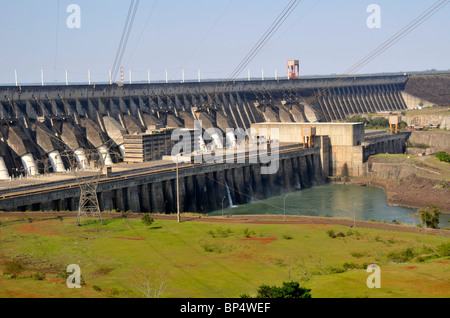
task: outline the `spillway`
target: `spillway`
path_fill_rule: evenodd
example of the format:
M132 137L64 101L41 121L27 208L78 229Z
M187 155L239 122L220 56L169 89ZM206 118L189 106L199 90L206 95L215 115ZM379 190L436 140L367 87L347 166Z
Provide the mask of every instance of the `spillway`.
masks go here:
M125 155L123 136L127 134L142 134L162 129L182 127L192 129L194 120L202 120L203 129L216 128L225 133L227 128L237 128L248 129L252 124L260 122L327 122L344 119L353 115L381 111L395 111L407 109L401 93L408 80L408 75L378 75L338 77L326 76L303 78L293 80L235 81L231 82L211 81L196 83L177 83L90 85L16 86L0 87L0 136L5 144L3 157L9 175L28 174L31 165L32 173L58 172L72 168L74 159L78 162L79 167L84 167L86 159L80 149L85 153L97 150L109 164L121 162ZM211 135L218 147L236 143L232 140L218 140L215 135ZM58 151L62 156L61 161L55 162L54 151ZM64 156L69 151L74 158Z

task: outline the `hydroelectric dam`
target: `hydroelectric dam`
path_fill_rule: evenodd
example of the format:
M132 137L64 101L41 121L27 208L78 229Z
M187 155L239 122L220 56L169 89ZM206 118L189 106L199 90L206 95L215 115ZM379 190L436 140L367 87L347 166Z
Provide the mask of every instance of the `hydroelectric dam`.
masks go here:
M364 163L372 153L404 153L408 133L366 133L362 123L336 123L353 115L377 112L398 112L407 109L402 93L408 80L408 75L360 75L341 77L311 77L296 79L186 82L181 83L61 85L0 87L0 209L7 211L67 210L78 211L80 203L81 184L95 181L95 190L101 210L170 213L178 211L204 213L234 204L240 204L324 183L329 176L340 175L345 164L352 175L362 175L367 171ZM277 155L277 171L269 175L260 172L268 163L250 159L257 154L247 150L239 154L246 160L233 162L207 162L195 163L189 160L176 165L169 155L176 142L170 137L178 128L191 134L196 130L195 121L202 121L200 144L211 153L223 148L237 147L240 134L227 134L228 129L256 131L259 145L267 146L268 152ZM314 144L305 145L301 132L302 127L314 127ZM281 133L276 136L266 132L274 128ZM216 130L216 134L206 133L210 127ZM275 140L280 147L272 148ZM239 156L237 149L233 155Z

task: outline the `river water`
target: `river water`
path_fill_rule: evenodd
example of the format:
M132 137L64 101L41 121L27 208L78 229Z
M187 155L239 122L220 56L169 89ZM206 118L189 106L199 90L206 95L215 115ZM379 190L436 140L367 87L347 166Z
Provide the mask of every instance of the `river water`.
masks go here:
M297 191L284 195L257 201L239 206L224 208L223 215L270 214L320 216L325 216L361 220L367 221L371 219L389 222L398 221L409 224L417 224L419 221L411 216L416 213L416 210L400 206L389 206L386 201L384 190L376 187L338 184L327 184ZM440 227L450 226L450 214L440 214ZM221 209L208 214L216 217L223 214Z

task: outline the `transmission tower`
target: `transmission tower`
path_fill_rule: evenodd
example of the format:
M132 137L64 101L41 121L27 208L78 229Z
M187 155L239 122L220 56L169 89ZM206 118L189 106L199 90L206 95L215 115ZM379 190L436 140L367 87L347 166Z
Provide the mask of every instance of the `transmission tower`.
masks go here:
M99 181L102 175L105 164L106 154L104 153L100 153L94 149L84 149L83 153L76 153L70 150L66 154L69 159L72 170L80 188L80 195L77 219L77 225L81 225L81 219L90 215L101 222L103 225L100 206L98 199L97 192ZM111 145L105 145L108 155L112 155L116 153L111 153ZM107 143L113 143L110 139ZM76 157L77 154L78 160Z
M69 159L70 165L78 184L80 188L80 195L77 218L77 225L81 226L81 219L90 215L98 220L103 224L101 216L100 206L98 200L97 191L99 180L103 172L104 163L103 156L99 154L96 150L84 149L82 153L77 153L70 150L65 151L63 155Z
M100 207L97 195L98 184L103 172L107 156L112 156L119 158L121 154L111 149L115 144L112 139L105 138L102 149L86 149L80 148L76 150L72 150L64 143L62 139L50 134L49 135L61 148L60 157L66 157L77 181L80 188L80 196L77 219L77 225L81 225L81 219L90 215L97 219L103 224ZM46 161L44 163L45 171L47 171Z
M85 150L85 155L89 165L82 167L86 170L90 170L93 163L94 167L95 175L91 178L87 178L82 180L78 180L80 188L80 196L78 212L77 219L77 225L81 226L81 219L90 215L99 220L103 224L101 216L101 212L100 207L98 200L97 193L98 183L103 171L104 161L102 155L98 155L98 153L91 150ZM77 177L77 168L74 171L75 176Z

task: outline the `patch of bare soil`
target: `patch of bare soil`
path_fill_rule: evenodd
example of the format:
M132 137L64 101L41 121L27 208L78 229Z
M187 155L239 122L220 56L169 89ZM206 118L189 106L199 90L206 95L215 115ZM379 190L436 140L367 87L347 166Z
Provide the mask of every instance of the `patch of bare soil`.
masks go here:
M19 230L23 233L29 234L34 233L36 233L46 235L53 235L57 234L57 233L49 231L46 231L39 228L39 221L34 221L36 222L26 224L19 226Z

